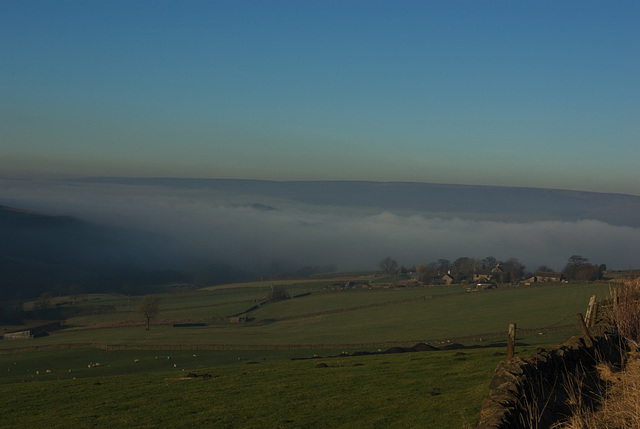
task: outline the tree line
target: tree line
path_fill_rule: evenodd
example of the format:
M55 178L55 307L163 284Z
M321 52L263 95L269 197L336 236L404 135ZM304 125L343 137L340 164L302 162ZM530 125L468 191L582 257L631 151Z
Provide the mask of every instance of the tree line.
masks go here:
M420 282L425 283L432 283L447 274L454 276L457 280L462 281L472 279L475 273L486 273L491 281L498 283L516 283L525 278L542 273L554 273L552 269L545 265L539 266L535 272L526 271L526 266L514 257L501 261L490 255L481 259L470 257L460 257L453 261L446 259L441 259L428 263L422 263L409 267L401 266L393 257L387 256L378 264L380 271L388 275L397 274L416 273ZM591 281L601 279L607 268L605 263L597 265L590 263L589 259L580 255L572 255L568 260L561 273L566 280Z

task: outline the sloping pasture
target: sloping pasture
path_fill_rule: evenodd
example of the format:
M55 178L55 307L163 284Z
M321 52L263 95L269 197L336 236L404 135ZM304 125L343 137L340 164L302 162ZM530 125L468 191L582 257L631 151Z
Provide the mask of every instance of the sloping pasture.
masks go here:
M232 324L223 318L252 307L268 293L268 288L255 286L161 294L161 313L150 331L145 331L135 307L140 297L91 295L79 305L89 308L116 308L107 314L85 314L69 320L74 327L31 340L0 342L0 394L5 399L0 405L1 427L31 428L45 421L49 427L292 427L421 427L460 428L475 422L495 366L504 356L502 347L330 358L341 351L374 350L397 344L457 342L489 344L503 340L507 325L515 321L522 330L518 340L531 345L516 347L519 354L527 355L538 345L556 344L574 332L575 314L584 311L591 294L604 298L610 293L607 283L541 285L468 293L461 287L327 290L315 283L311 294L262 306L249 313L251 322ZM11 349L32 346L58 347L65 344L119 345L126 350L106 351L95 349L48 350L35 353L5 353ZM206 326L173 328L174 321L207 321ZM290 283L287 290L308 291L308 284ZM323 358L295 361L288 358L316 355ZM209 344L226 350L193 350ZM182 379L188 373L212 376Z
M101 366L87 369L75 380L66 372L61 375L57 370L28 379L26 383L0 384L2 427L21 428L40 427L44 421L50 428L85 427L221 427L246 428L299 427L419 427L460 428L476 420L493 369L501 357L493 355L493 350L471 350L463 352L445 351L271 362L239 362L222 366L202 367L197 358L173 356L171 360L154 359L131 352L100 352ZM110 374L110 365L130 367L120 375ZM52 352L31 354L50 360L61 360ZM67 365L84 364L83 358L70 359L66 355ZM0 354L0 371L10 363ZM181 379L189 373L212 376ZM172 368L168 362L179 362L178 368ZM142 356L138 363L133 363L133 356ZM10 356L21 360L28 355ZM32 359L31 366L42 364ZM327 367L316 367L321 362Z
M522 328L551 328L574 323L576 313L585 311L590 296L595 294L602 298L607 296L609 289L605 284L571 284L524 288L499 289L492 291L460 294L434 295L421 289L372 293L369 300L359 299L361 291L346 292L339 296L314 295L263 307L251 314L257 319L276 320L268 325L254 327L264 335L271 337L279 336L288 339L287 343L300 344L333 341L339 343L399 341L412 342L465 337L504 332L509 323L515 322ZM316 309L327 309L324 313Z
M160 318L165 319L190 319L197 321L211 320L228 316L243 311L261 301L268 292L268 288L236 288L236 289L202 290L183 292L157 294L160 298L161 311ZM127 321L140 321L140 315L137 309L142 297L138 296L108 295L90 295L87 301L80 302L77 306L86 311L82 314L68 319L67 324L73 326L87 326L99 324L106 324ZM107 311L94 314L91 310L95 305L111 307Z
M460 288L405 288L394 290L357 290L328 293L322 292L263 306L248 314L254 320L249 323L231 324L222 320L201 327L183 328L172 328L172 320L189 320L198 321L228 315L254 304L262 293L253 289L225 290L226 295L216 296L217 291L172 294L163 297L159 318L149 332L137 325L92 325L89 317L82 326L57 332L49 336L29 341L28 346L63 343L146 344L173 344L194 345L209 344L266 346L281 345L317 345L323 348L348 344L375 347L398 343L408 344L444 340L479 341L481 337L503 338L508 324L514 322L522 329L539 329L543 334L560 326L574 325L576 312L584 312L590 296L595 294L602 298L610 292L607 284L570 284L515 288L504 288L486 292L460 293ZM140 323L140 317L136 312L128 312L129 321ZM13 342L2 341L0 348L21 347ZM543 337L535 342L548 341Z

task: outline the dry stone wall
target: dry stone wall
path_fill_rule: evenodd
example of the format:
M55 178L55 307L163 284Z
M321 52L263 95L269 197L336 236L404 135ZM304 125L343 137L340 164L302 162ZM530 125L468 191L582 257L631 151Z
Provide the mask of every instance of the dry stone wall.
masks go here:
M546 350L541 348L534 355L524 358L515 358L503 361L496 369L490 385L490 393L488 398L484 400L479 421L476 427L480 429L497 428L547 428L571 415L571 408L576 399L568 392L581 391L580 399L584 404L597 399L601 392L602 383L595 368L598 363L605 362L620 366L626 349L615 334L611 333L606 322L600 321L591 331L590 337L580 336L573 337L559 346Z

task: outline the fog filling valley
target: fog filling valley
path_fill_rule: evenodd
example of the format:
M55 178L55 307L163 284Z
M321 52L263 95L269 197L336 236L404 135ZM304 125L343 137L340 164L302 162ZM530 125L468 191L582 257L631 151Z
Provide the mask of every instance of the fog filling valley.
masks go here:
M34 180L0 180L0 205L35 211L42 214L71 216L90 223L127 228L154 237L152 255L133 252L127 257L148 261L161 268L180 268L209 263L226 263L257 274L273 269L294 270L304 266L333 266L338 270L374 270L383 257L390 256L407 267L444 258L452 261L462 256L478 258L493 256L500 260L516 257L531 271L543 264L560 271L571 254L581 254L597 264L606 263L610 268L625 269L638 266L637 256L640 252L640 196L526 189L364 182L274 182L233 180L111 179L54 181Z

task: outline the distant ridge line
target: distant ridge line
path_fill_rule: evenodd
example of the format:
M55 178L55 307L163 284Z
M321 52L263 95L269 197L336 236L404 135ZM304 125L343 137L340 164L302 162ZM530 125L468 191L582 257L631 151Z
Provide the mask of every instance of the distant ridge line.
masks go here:
M178 182L212 182L229 183L233 182L244 183L297 184L359 184L382 185L395 185L422 186L448 188L491 189L520 190L535 190L566 193L575 193L628 196L640 199L640 195L628 194L626 193L582 190L578 190L566 188L550 188L530 186L521 186L499 185L443 183L433 182L401 181L349 180L342 179L330 180L284 180L262 179L234 178L209 178L162 176L136 177L127 177L97 176L95 177L81 177L73 180L84 182L106 183L118 183L125 184L129 182L139 182L144 183L173 181Z

